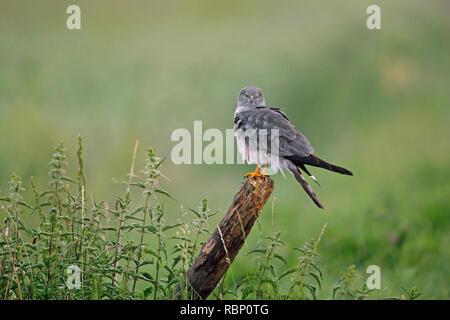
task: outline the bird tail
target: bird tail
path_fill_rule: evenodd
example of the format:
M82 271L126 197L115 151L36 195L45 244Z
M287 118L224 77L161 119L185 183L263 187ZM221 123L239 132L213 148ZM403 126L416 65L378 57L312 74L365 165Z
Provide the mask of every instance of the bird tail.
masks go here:
M301 173L300 168L295 165L292 161L288 160L286 160L287 167L289 171L293 174L296 179L300 184L305 191L310 197L318 207L324 209L323 205L322 204L315 193Z
M342 167L337 166L329 163L323 160L318 157L311 154L311 155L308 156L301 159L301 162L304 164L322 168L335 172L342 174L353 176L352 172Z

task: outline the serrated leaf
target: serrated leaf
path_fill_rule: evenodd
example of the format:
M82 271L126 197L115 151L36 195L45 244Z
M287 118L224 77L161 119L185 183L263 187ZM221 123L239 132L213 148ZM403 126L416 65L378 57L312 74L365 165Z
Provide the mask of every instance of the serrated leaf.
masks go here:
M146 265L153 264L154 264L154 261L152 260L146 260L142 261L140 264L139 262L139 267Z
M333 288L332 298L335 299L335 297L337 290L341 289L341 287L339 286L337 286Z
M152 225L145 225L147 226L142 226L142 227L155 234L156 233L158 232L157 228Z
M314 300L317 300L316 293L316 288L308 284L303 285L309 290Z
M76 183L76 181L68 177L61 177L61 180L66 181L73 183Z
M311 262L310 264L314 269L318 271L321 281L323 279L323 275L321 270L320 270L318 266Z
M142 184L144 183L134 182L129 185L134 186L136 186L140 188L144 189L146 188L144 184Z
M162 231L170 230L171 229L177 227L181 225L181 223L177 223L179 224L168 225L162 228Z
M209 214L208 217L211 217L215 215L221 211L218 211L220 210L216 211L212 213Z
M142 206L138 207L134 210L134 211L129 214L132 216L133 216L144 209L144 207Z
M321 283L318 275L312 272L309 272L309 275L315 279L318 284L320 289L321 289Z
M293 269L289 269L280 275L279 279L281 280L281 279L290 274L295 272L296 270L294 267Z
M172 264L172 268L176 268L175 267L181 259L181 255L179 255L175 257L173 262Z
M279 259L280 260L287 266L288 266L288 264L286 260L280 255L279 254L275 254L274 257Z
M256 248L258 249L254 249L248 252L247 255L249 255L255 253L261 253L265 254L266 253L266 249L260 248Z
M293 250L296 250L300 252L305 255L307 255L305 251L303 249L297 248L293 248Z
M155 189L154 191L157 193L163 194L164 195L175 201L176 201L169 193L162 189Z
M189 208L189 210L195 214L198 218L201 218L201 214L194 209L193 208Z
M101 231L116 231L116 228L112 227L104 227L99 229Z

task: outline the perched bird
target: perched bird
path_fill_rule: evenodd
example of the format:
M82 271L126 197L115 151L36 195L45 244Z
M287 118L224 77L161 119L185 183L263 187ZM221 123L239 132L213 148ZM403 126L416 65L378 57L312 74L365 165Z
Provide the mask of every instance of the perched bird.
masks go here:
M250 86L242 88L238 96L238 103L234 115L234 133L236 137L238 149L247 163L252 164L257 164L255 171L245 175L259 176L264 174L268 165L284 174L283 169L289 170L318 207L324 208L313 190L302 175L302 170L318 184L315 177L310 174L305 165L318 167L339 173L353 176L352 172L344 168L329 163L314 155L314 150L307 138L295 128L284 112L277 108L267 107L262 90L257 87ZM256 139L251 139L249 132L255 132ZM275 133L277 137L277 143L273 144ZM259 170L261 165L265 165L263 172ZM257 142L253 144L250 139Z

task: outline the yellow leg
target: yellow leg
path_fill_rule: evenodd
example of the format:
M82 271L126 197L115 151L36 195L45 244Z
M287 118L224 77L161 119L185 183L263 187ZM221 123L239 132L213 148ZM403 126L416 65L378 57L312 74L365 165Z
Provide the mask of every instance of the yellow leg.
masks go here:
M262 172L261 173L262 176L265 176L265 172L268 166L268 165L267 163L264 167Z
M253 177L257 176L261 176L261 171L259 170L260 166L259 164L258 164L254 172L251 172L244 175L245 177L249 176Z
M254 177L256 176L261 177L268 176L265 173L266 170L268 166L268 164L265 165L262 172L261 170L260 172L260 165L258 164L254 172L252 172L245 174L245 177L249 176Z

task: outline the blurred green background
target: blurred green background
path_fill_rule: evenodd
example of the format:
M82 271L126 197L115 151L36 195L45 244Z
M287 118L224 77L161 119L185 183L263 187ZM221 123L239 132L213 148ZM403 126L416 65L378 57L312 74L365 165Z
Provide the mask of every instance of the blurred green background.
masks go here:
M244 85L257 85L263 89L268 104L282 107L294 123L310 140L319 156L350 169L356 174L351 178L316 169L311 170L323 187L313 186L327 210L318 210L293 178L276 175L274 220L268 203L248 241L248 248L253 248L258 240L280 229L285 246L282 251L292 267L296 262L295 247L318 235L325 221L328 225L319 249L327 289L338 280L339 272L354 263L363 274L369 265L379 265L387 296L397 294L405 287L416 285L426 298L449 298L450 227L450 110L449 106L450 64L450 5L448 1L131 1L38 1L7 0L0 3L0 192L6 194L11 171L20 174L29 190L29 176L34 176L41 190L48 183L47 166L54 145L63 140L67 144L73 173L75 169L76 136L80 133L84 140L86 168L90 195L110 201L124 186L113 181L126 179L135 140L141 142L136 165L142 166L145 146L154 146L160 154L169 156L174 143L169 140L175 128L193 129L193 120L203 120L203 128L232 129L237 94ZM222 210L209 227L213 229L243 181L242 175L254 168L246 165L173 165L170 160L162 167L167 179L161 185L186 206L196 206L202 197L208 197L211 208ZM75 3L81 7L82 30L72 32L66 28L66 6ZM373 3L381 6L382 31L366 29L366 8ZM252 270L251 258L241 253L231 268L235 278ZM169 219L178 219L177 204L167 203ZM329 297L332 292L321 292L319 296Z

